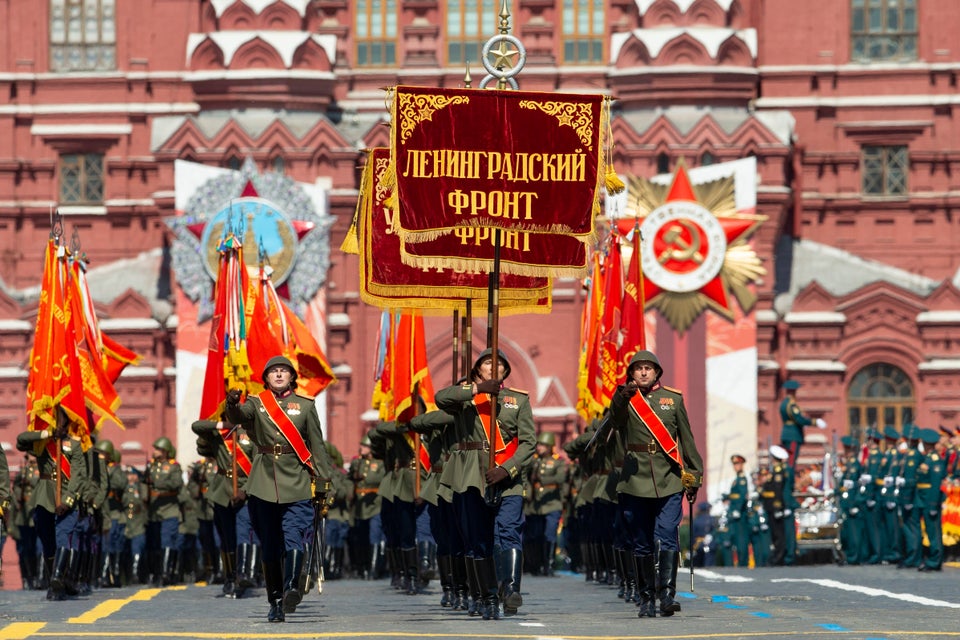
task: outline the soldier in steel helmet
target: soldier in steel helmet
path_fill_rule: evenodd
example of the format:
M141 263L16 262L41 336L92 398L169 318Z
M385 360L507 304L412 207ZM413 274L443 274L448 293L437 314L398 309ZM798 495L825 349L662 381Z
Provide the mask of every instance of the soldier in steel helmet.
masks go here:
M125 539L124 534L125 522L122 496L127 484L126 475L121 466L119 452L109 439L99 439L95 446L104 454L107 464L106 500L103 511L105 532L100 572L100 587L122 587L120 558L124 550Z
M379 579L385 557L385 540L381 523L381 508L380 485L386 472L383 460L373 455L373 443L369 434L365 434L359 444L359 455L351 460L348 472L348 478L352 484L352 525L348 534L348 542L351 563L359 577L369 580Z
M695 443L681 391L660 384L663 368L655 354L647 349L633 355L627 367L626 383L619 386L611 401L610 418L625 445L626 453L617 490L622 520L630 533L640 584L639 617L656 617L658 601L660 615L670 616L681 609L675 598L677 570L679 565L679 531L684 495L693 503L702 481L702 460ZM660 544L659 556L654 558L657 540Z
M269 622L284 622L287 614L295 612L301 600L300 577L304 565L306 541L314 535L315 513L314 500L320 500L329 488L332 472L332 462L325 446L320 419L313 399L297 394L297 370L287 357L275 356L268 361L262 373L264 391L241 402L241 392L235 389L227 391L226 416L231 423L243 426L257 448L245 488L253 525L262 544L264 576L270 608L267 618Z
M181 514L179 496L181 490L184 486L182 468L175 458L175 447L168 437L162 436L154 440L151 460L146 469L144 479L148 489L146 543L153 585L158 587L174 583L180 539L179 530Z
M478 613L486 620L500 618L501 593L504 613L514 613L522 603L519 587L522 569L523 489L523 469L532 459L536 436L531 406L526 391L503 387L503 382L511 373L510 365L503 353L498 350L496 368L493 363L493 350L488 348L480 353L471 370L469 379L438 391L435 398L438 408L454 416L460 437L444 466L441 483L451 487L454 513L464 546L467 573L476 588L474 614ZM495 555L511 553L510 566L502 565L505 574L498 578ZM492 401L497 401L496 424L491 424Z
M554 433L545 431L538 436L535 455L527 476L529 492L525 509L526 521L524 532L524 553L527 565L531 568L534 575L550 576L554 574L553 564L555 555L560 518L563 507L563 499L568 489L568 463L556 453L556 437Z

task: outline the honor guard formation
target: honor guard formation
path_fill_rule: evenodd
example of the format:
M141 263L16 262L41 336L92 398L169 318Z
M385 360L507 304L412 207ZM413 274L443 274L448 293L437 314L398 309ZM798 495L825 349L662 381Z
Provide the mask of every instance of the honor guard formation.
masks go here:
M676 596L680 566L787 566L800 563L812 520L835 537L834 561L845 565L886 564L896 568L938 572L960 536L960 432L947 427L870 427L843 438L821 465L797 466L805 428L827 427L804 413L796 400L797 381L784 382L781 441L760 453L766 462L750 474L746 455L730 455L733 476L717 503L696 502L704 470L680 390L661 384L665 369L653 351L639 351L628 360L626 382L618 386L606 411L558 449L556 433L536 433L528 392L507 386L512 367L503 352L480 352L467 377L435 393L437 410L426 411L423 401L410 421L381 422L364 435L351 461L324 439L314 399L297 394L297 371L286 357L271 358L261 375L265 391L247 397L229 390L221 419L193 422L199 460L184 470L168 437L157 438L144 465L131 464L109 440L92 440L87 447L61 427L21 433L16 444L24 458L11 478L6 452L0 459L1 535L15 540L23 589L41 590L50 601L128 585L211 584L227 599L266 597L268 622L284 622L313 586L346 578L365 580L408 596L438 595L438 606L489 621L512 615L538 597L522 587L522 575L551 576L560 571L582 573L589 584L608 586L641 617L671 617L682 610ZM690 526L681 527L687 504Z

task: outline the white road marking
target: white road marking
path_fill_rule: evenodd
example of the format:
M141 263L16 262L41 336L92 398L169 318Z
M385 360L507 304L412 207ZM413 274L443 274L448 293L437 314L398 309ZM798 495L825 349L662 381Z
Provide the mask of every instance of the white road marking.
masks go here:
M755 579L747 576L731 575L726 575L705 569L696 569L695 574L697 577L701 577L711 581L716 581L734 583L753 582Z
M781 579L772 579L771 582L807 582L825 587L860 593L875 597L887 597L923 605L956 609L960 609L960 604L918 596L906 593L898 593L864 586L852 585L829 579L801 579L783 578Z

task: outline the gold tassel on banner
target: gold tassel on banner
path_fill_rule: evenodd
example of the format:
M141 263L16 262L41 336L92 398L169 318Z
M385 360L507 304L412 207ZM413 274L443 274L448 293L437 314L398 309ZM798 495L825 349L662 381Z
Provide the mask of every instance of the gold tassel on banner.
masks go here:
M359 229L358 224L361 214L362 208L368 205L372 198L372 192L373 150L367 150L367 160L365 164L361 175L360 194L350 226L340 248L342 252L355 255L359 255Z
M613 164L612 152L614 144L611 124L610 109L610 99L604 99L603 114L602 118L604 122L606 143L605 148L606 159L605 188L608 194L613 195L619 194L626 188L625 183L621 180L617 174Z

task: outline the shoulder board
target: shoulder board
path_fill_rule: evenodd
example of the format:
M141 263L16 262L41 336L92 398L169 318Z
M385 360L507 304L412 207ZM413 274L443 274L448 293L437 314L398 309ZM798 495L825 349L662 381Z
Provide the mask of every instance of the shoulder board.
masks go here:
M676 388L663 385L661 385L661 388L679 395L682 395L682 391Z
M504 388L505 391L508 390L512 392L518 393L526 395L529 395L529 392L525 390L513 388Z
M299 391L298 391L294 393L294 395L300 398L305 399L310 401L314 401L316 397L310 396L308 395Z

